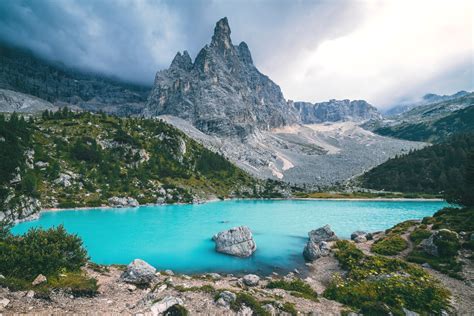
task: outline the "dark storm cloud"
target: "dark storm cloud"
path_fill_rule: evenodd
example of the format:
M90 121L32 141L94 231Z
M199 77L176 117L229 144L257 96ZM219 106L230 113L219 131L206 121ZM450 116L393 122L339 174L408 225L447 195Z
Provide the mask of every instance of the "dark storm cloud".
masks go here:
M421 92L438 92L430 89L433 85L430 78L418 79L409 72L398 74L400 61L386 59L385 64L365 66L364 58L370 61L372 52L388 55L372 44L379 42L383 34L375 34L372 41L371 30L378 30L377 17L383 13L389 18L401 9L393 8L399 2L385 2L330 0L154 0L0 0L0 40L30 49L51 60L60 61L67 65L120 77L135 82L151 84L157 70L167 68L177 51L188 50L193 57L211 38L215 22L227 15L232 31L232 39L236 45L243 40L247 42L252 52L255 64L279 84L288 98L314 101L330 98L368 98L372 103L385 105L396 99L413 96ZM464 79L456 80L455 70L464 71L462 78L470 76L461 68L441 69L433 74L432 78L440 78L435 86L444 92L460 86L473 86ZM341 67L345 60L352 59L353 42L352 36L367 41L360 44L370 46L356 57L352 65L361 65L361 70L356 73L350 68ZM391 76L398 79L392 83L385 80L367 80L366 73L385 78ZM441 73L452 74L445 85ZM403 32L411 33L405 18ZM374 27L367 32L363 27L373 22ZM427 7L422 0L416 2L420 8ZM417 7L409 2L402 2L408 8ZM419 16L430 10L420 9ZM393 47L387 44L387 50L393 51ZM446 53L446 58L453 58L451 54ZM399 40L403 45L403 35ZM407 85L400 88L400 83Z

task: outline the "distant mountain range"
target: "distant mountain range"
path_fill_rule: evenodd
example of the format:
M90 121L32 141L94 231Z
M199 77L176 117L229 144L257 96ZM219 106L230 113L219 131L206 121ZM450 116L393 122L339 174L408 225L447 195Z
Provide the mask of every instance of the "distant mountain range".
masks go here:
M378 134L410 140L434 142L439 142L457 133L474 131L474 93L468 93L463 91L451 96L444 96L439 98L440 101L430 103L417 106L392 118L373 123L371 129ZM438 99L433 97L432 99Z
M384 113L384 116L388 117L392 117L409 111L414 108L421 106L455 99L465 96L469 94L469 92L463 90L451 95L439 95L430 93L423 96L421 100L413 102L405 103L397 105L391 108Z

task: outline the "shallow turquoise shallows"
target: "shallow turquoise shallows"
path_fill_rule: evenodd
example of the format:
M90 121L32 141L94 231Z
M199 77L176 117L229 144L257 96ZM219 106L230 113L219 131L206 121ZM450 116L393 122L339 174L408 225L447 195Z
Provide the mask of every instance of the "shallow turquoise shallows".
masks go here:
M75 210L55 212L43 212L39 220L19 224L12 229L15 234L22 234L32 227L41 227L46 228L63 224L69 232L76 233L81 237L93 261L102 264L127 264L135 258L142 258L159 269L170 269L185 273L212 272L253 272L267 273L271 271L290 270L303 264L302 252L310 230L329 224L340 238L349 238L351 233L356 230L377 231L386 229L399 222L409 219L419 219L432 214L448 204L443 202L409 201L386 202L378 201L245 201L214 202L197 205L145 206L136 208ZM216 253L211 238L215 233L240 225L246 225L253 231L258 250L251 258L243 259Z

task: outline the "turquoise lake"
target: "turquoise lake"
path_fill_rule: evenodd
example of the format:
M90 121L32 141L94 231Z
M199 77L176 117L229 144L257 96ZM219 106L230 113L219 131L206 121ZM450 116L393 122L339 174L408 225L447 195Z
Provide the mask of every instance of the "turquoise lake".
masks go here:
M213 202L195 205L142 206L137 208L73 210L54 212L43 212L39 220L21 223L12 228L15 234L22 234L32 227L40 227L47 228L63 224L69 233L76 233L82 238L92 260L101 264L127 264L135 258L142 258L159 269L170 269L184 273L215 272L252 272L268 273L272 271L288 271L304 264L302 252L310 230L329 224L340 238L349 238L351 233L356 230L377 231L386 229L399 222L409 219L421 219L446 206L446 202L432 201L315 201L284 200L278 201L244 200ZM215 233L240 225L246 225L252 230L257 246L257 252L250 258L242 259L214 252L212 237Z

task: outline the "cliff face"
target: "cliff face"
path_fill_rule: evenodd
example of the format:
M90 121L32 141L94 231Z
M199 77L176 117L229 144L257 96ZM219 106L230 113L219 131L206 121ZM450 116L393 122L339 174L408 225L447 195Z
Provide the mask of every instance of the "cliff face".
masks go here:
M382 117L378 110L364 100L355 100L351 101L346 99L347 100L331 100L327 102L318 103L296 102L294 104L295 109L299 112L300 117L303 124L309 124L327 122L352 121L359 122L369 120L380 120Z
M231 32L226 17L217 22L212 39L210 44L201 49L193 63L187 51L178 53L167 70L159 71L156 76L153 90L150 95L144 113L149 116L166 115L173 115L189 121L200 130L207 134L213 134L221 136L236 136L243 138L257 130L265 130L298 122L298 118L295 110L287 104L278 85L257 70L254 64L247 44L243 42L238 45L233 45L230 36Z
M72 108L94 111L102 111L122 115L140 114L151 88L128 83L96 74L89 73L76 69L69 68L64 65L45 60L26 50L5 45L0 42L0 89L4 89L0 94L0 111L9 112L14 110L20 112L35 112L42 111L47 108L52 109L51 104L56 107L68 106Z

